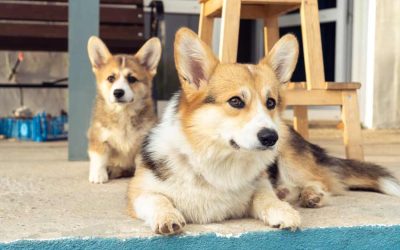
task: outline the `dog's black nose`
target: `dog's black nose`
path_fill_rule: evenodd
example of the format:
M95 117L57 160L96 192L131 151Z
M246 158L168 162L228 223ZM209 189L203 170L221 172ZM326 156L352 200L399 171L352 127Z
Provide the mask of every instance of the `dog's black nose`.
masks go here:
M125 93L123 89L115 89L113 93L114 96L118 99L122 97L123 95L124 97L124 93Z
M257 133L257 136L261 144L268 147L275 145L278 139L278 135L275 130L264 128Z

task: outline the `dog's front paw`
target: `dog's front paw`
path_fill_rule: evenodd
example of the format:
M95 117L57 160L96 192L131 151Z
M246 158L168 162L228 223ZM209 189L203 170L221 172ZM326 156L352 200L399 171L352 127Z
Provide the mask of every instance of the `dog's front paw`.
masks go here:
M156 217L154 222L152 226L153 231L158 234L167 235L171 235L180 233L186 224L185 220L183 216L178 210L174 209L169 211L162 212L158 215Z
M98 184L105 183L107 182L109 178L108 175L107 170L103 168L92 168L90 169L89 178L89 182Z
M261 213L261 217L264 222L268 225L274 228L286 229L295 230L300 227L301 219L299 213L287 203L281 201L269 206L264 209Z

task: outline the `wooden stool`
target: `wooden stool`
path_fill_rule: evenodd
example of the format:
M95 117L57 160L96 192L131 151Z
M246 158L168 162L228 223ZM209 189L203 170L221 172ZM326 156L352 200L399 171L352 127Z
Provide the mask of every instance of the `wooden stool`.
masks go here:
M307 106L342 106L342 120L344 127L344 140L347 158L363 160L362 137L359 116L359 110L357 98L357 90L362 86L358 83L337 83L325 81L318 8L317 0L199 0L201 5L199 29L199 37L210 46L212 42L213 24L214 18L221 17L221 28L219 54L220 61L226 63L235 63L237 58L238 43L240 19L264 19L264 46L266 55L273 46L279 39L278 17L283 14L296 9L300 9L302 35L306 76L306 83L289 83L286 89L286 103L294 107L294 127L303 137L308 138L308 127Z

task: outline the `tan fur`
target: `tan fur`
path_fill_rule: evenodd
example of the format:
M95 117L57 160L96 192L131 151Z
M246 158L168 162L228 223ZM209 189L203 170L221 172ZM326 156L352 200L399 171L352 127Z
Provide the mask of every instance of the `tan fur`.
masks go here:
M299 177L297 181L304 183L307 183L310 179L314 182L320 182L324 183L324 189L330 192L340 192L344 188L342 184L338 183L338 181L333 174L328 168L324 168L319 165L315 160L313 156L310 152L306 152L303 154L299 155L292 146L288 143L288 139L281 136L282 141L280 150L280 154L279 159L285 162L291 162L290 166L296 167L294 169L288 168L287 171L293 171L298 172ZM301 165L301 168L297 167ZM303 185L307 187L307 184Z
M143 172L147 169L140 167L141 160L139 155L135 162L137 167L135 173L135 181L131 181L129 184L128 189L128 211L129 215L133 218L136 218L137 216L134 209L132 205L135 199L139 196L141 192L140 187L142 185L143 181Z
M300 215L288 203L280 201L276 196L265 172L266 165L273 160L277 152L275 147L268 148L260 142L257 133L264 128L280 130L281 123L279 115L281 99L279 95L281 81L293 72L295 64L284 60L297 61L297 43L292 35L284 37L276 46L281 49L274 50L284 55L271 54L269 59L262 60L258 65L226 64L219 63L210 49L190 30L182 29L177 32L175 43L175 60L182 90L181 95L171 100L160 124L153 128L143 144L141 156L137 158L137 172L130 184L128 192L129 213L132 217L144 220L157 234L173 234L181 232L186 223L210 223L232 218L253 217L272 227L295 229L300 225ZM245 102L245 106L239 109L232 106L228 100L239 96ZM268 109L266 105L268 97L275 99L279 104L276 108ZM230 142L237 137L239 150ZM288 58L284 51L294 52ZM247 140L248 133L252 133L252 140ZM282 78L278 79L275 73L281 73ZM225 136L224 132L232 132L232 134ZM282 66L273 70L274 65Z
M158 40L149 40L136 55L111 55L106 46L97 37L93 37L89 40L88 49L97 83L97 93L90 127L88 131L88 151L91 158L91 164L93 164L93 156L103 159L101 162L106 161L107 170L109 178L114 178L132 176L135 167L134 160L139 149L143 138L156 121L156 117L151 96L152 90L152 81L159 58L154 59L156 62L149 65L141 61L146 55L141 55L144 53L160 53L160 48ZM124 79L129 76L135 77L138 80L128 86L133 94L133 101L122 103L116 103L110 102L109 97L114 83L108 80L111 75L116 79ZM98 179L89 177L90 181L96 183L106 182L108 178L104 176Z
M132 217L142 219L156 233L167 235L181 232L186 223L208 223L249 216L260 220L272 227L295 229L299 227L301 222L299 213L285 201L299 202L304 207L320 207L326 203L330 194L338 194L353 184L374 184L365 180L377 180L387 193L398 195L400 187L392 176L379 167L372 164L366 166L372 173L365 174L359 162L352 162L328 156L322 149L305 141L282 122L281 113L284 109L284 100L281 85L289 80L296 64L298 53L298 44L295 36L287 35L277 42L270 54L256 65L230 64L219 63L208 46L198 39L198 35L185 28L178 30L174 46L176 67L181 84L182 91L171 99L160 123L153 128L144 141L140 155L137 159L137 176L131 180L128 192L129 212ZM282 201L277 197L265 171L266 166L279 165L279 178L277 192ZM275 99L277 106L272 108L266 104L269 97ZM241 99L240 106L231 103L232 98L236 100Z
M293 138L293 134L289 132L289 128L286 124L280 134L280 144L278 161L279 163L279 180L277 184L276 191L277 195L283 200L293 203L299 203L302 207L314 208L321 207L329 203L329 197L332 195L342 195L346 189L353 188L370 189L375 191L390 192L383 189L381 182L384 178L392 181L394 186L398 186L398 183L392 175L381 167L377 165L369 163L354 161L348 161L330 156L325 153L317 153L332 161L331 162L319 163L309 146L303 138L303 145L294 145L290 142ZM305 147L299 154L299 147Z
M310 152L305 152L302 154L298 154L293 146L289 142L291 136L286 125L284 125L280 135L280 139L279 158L278 156L280 176L286 176L287 179L281 179L276 190L278 195L281 199L293 203L297 203L298 200L303 207L320 207L326 204L331 193L336 194L342 194L345 187L331 171L327 168L321 167L315 160L313 156Z
M206 87L201 87L199 93L191 94L190 101L184 100L178 108L182 118L183 130L194 145L202 145L201 141L205 139L202 135L198 135L194 132L200 124L194 118L195 111L206 112L206 110L212 108L214 112L219 112L223 115L235 120L238 127L242 126L248 122L258 112L257 107L258 102L265 103L267 98L271 97L278 100L279 90L279 84L270 68L262 64L255 66L252 73L246 65L224 64L219 64L215 69L213 77ZM230 97L237 96L242 96L244 92L250 94L252 98L248 98L249 103L246 103L246 107L242 110L232 109L226 102ZM212 107L204 105L203 101L207 95L216 96L215 103ZM278 111L265 108L264 111L268 113L272 117L276 116ZM226 79L226 75L240 80L233 82ZM184 84L183 90L188 93L189 89L185 91L185 85L188 89L193 87ZM266 89L266 83L268 83L268 96Z

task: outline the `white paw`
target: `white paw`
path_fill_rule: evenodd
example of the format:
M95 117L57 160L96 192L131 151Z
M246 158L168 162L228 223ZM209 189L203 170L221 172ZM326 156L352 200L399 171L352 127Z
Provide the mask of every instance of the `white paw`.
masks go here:
M262 220L268 225L275 228L295 230L300 227L301 219L299 213L286 202L275 202L277 203L267 207L262 211L261 216Z
M161 212L157 215L154 221L151 226L153 231L158 234L166 235L170 235L180 233L186 224L185 220L183 216L178 210L174 209L169 211Z
M105 183L109 180L107 170L104 168L92 168L90 169L89 178L89 182L98 184L103 183Z

